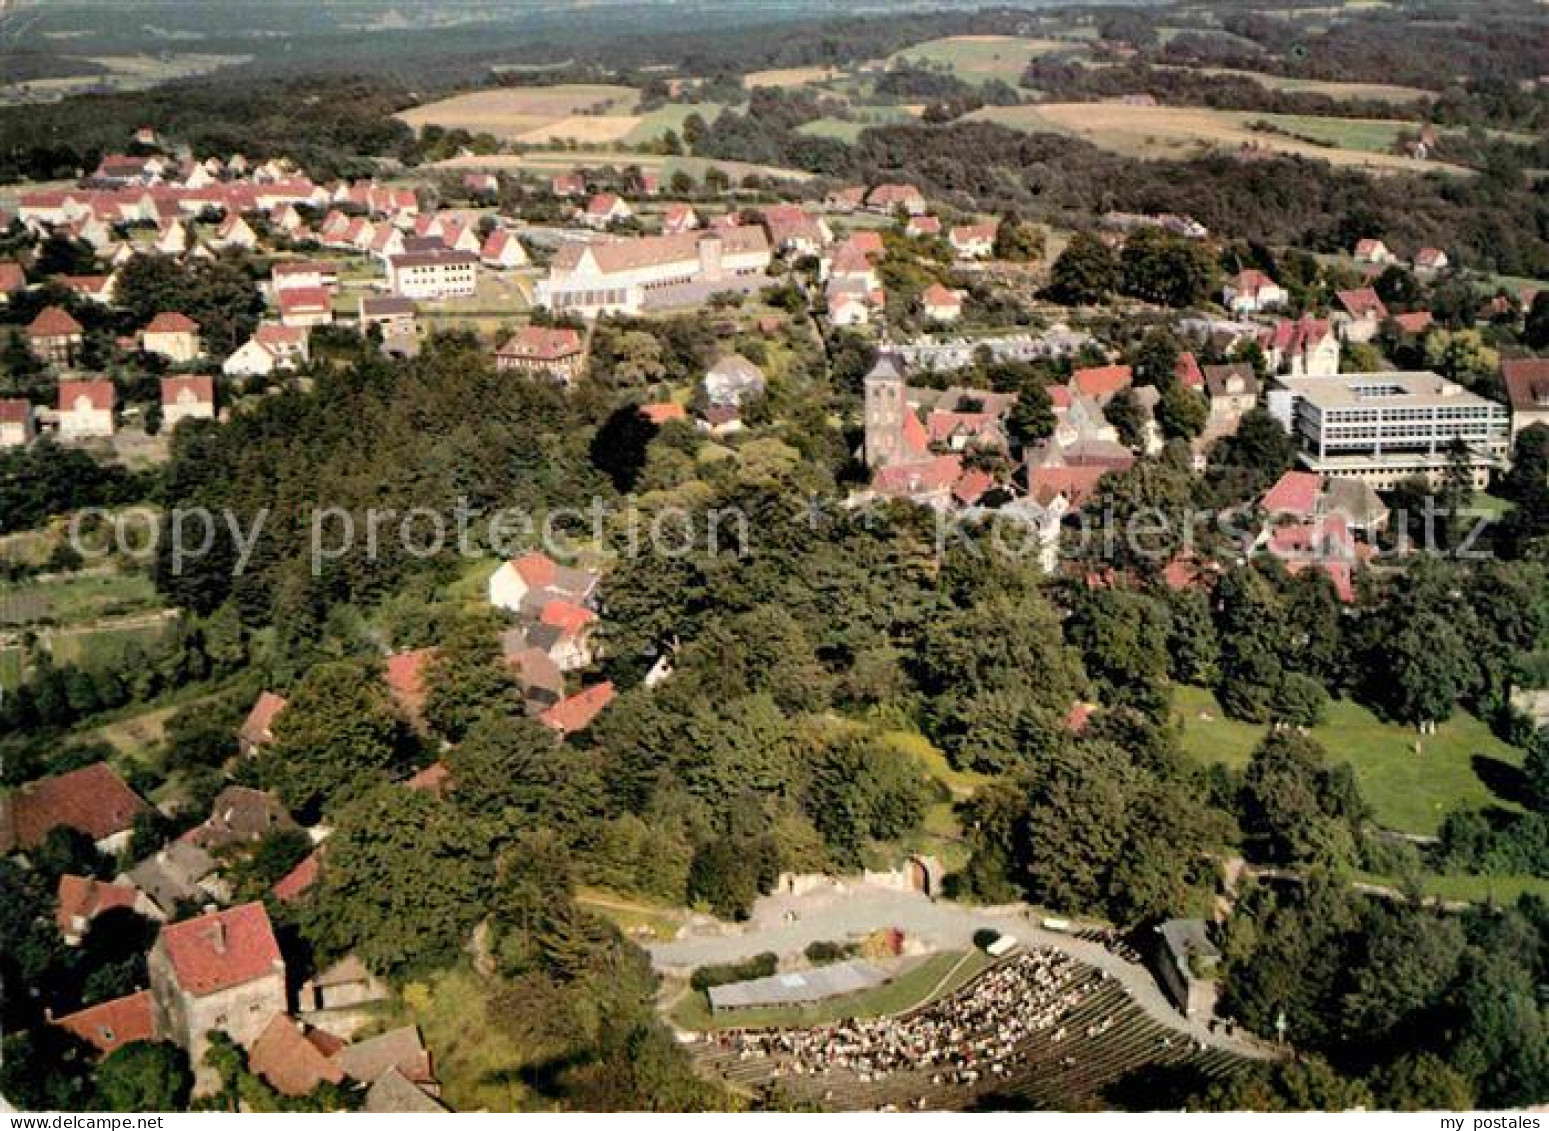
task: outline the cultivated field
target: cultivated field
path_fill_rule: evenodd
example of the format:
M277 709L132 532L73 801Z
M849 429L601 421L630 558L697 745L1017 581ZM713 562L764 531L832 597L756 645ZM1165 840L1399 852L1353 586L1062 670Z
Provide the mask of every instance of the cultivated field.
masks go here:
M82 57L87 61L108 68L107 74L101 74L47 78L21 83L0 85L0 105L52 101L80 94L95 92L120 92L146 90L165 82L209 74L222 67L238 65L251 61L252 55L179 54Z
M401 112L396 116L417 130L428 124L490 135L508 141L542 144L562 139L601 145L621 140L639 126L642 117L633 113L639 92L622 86L574 84L545 87L498 89L463 94Z
M1299 138L1251 129L1252 122L1273 117L1258 113L1193 108L1134 106L1115 102L1055 103L1009 107L987 107L969 116L975 120L991 121L1028 132L1054 132L1082 138L1106 149L1128 156L1151 159L1184 159L1214 150L1235 150L1245 145L1377 172L1416 172L1439 170L1463 173L1460 167L1418 160L1395 154L1321 145Z
M837 77L841 72L832 67L810 66L752 72L744 76L744 86L749 89L776 87L781 88L797 87L825 82Z
M1270 89L1291 93L1306 93L1323 94L1336 99L1366 99L1390 102L1398 104L1407 103L1434 96L1434 92L1408 86L1354 82L1341 82L1296 78L1228 68L1184 68L1207 74L1232 75L1251 79Z
M982 35L949 37L920 44L897 52L890 61L903 60L949 67L958 77L973 83L999 79L1015 87L1032 58L1048 55L1085 53L1082 45L1056 39L1034 39L1005 36Z
M448 170L521 171L548 173L568 172L580 167L626 166L633 165L669 176L680 169L700 179L710 167L718 168L735 180L752 174L780 179L809 180L813 175L798 170L731 161L637 153L621 150L597 150L581 151L557 149L531 151L518 154L472 155L437 162L432 168Z

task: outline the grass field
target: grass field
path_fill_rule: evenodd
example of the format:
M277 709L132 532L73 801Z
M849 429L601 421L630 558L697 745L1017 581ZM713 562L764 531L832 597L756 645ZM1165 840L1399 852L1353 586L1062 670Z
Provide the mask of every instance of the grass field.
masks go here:
M913 121L917 116L906 107L856 107L853 120L825 118L806 123L798 128L798 132L811 136L836 138L847 142L852 141L864 130L875 126Z
M526 171L544 174L570 171L579 167L622 166L634 165L668 176L681 169L698 179L710 168L719 168L735 180L750 175L803 181L812 179L812 174L794 169L721 160L636 153L625 150L609 149L581 150L549 149L513 154L473 155L448 159L429 167L437 170Z
M146 575L113 573L93 574L73 576L56 581L34 581L12 584L0 584L0 625L21 625L43 623L67 625L111 615L120 615L151 610L159 604L153 583Z
M837 77L841 72L832 67L820 66L808 66L751 72L744 76L744 85L747 89L768 88L791 88L822 83Z
M986 35L949 37L920 44L897 52L889 61L908 61L949 67L959 78L969 82L985 82L995 78L1017 87L1029 62L1036 57L1060 54L1083 54L1086 48L1067 41Z
M970 115L970 119L995 122L1029 132L1052 132L1082 138L1111 151L1133 157L1152 159L1184 159L1216 150L1234 150L1247 145L1344 166L1359 167L1376 172L1417 172L1438 170L1465 173L1461 168L1436 162L1424 162L1396 154L1323 146L1305 140L1251 129L1251 122L1269 115L1188 107L1135 106L1114 102L1092 103L1054 103L1008 107L986 107Z
M400 112L397 117L416 130L428 124L489 134L501 140L539 144L570 138L581 143L604 144L620 141L634 130L643 120L633 112L638 100L638 92L628 87L598 84L567 84L550 87L508 88L463 94Z
M576 903L614 923L620 930L637 942L653 942L673 939L686 918L684 910L647 902L636 896L624 896L599 888L583 886L576 890Z
M1402 85L1329 81L1288 77L1247 70L1208 68L1186 68L1206 74L1219 74L1248 78L1270 89L1291 93L1309 93L1322 94L1335 99L1351 99L1381 101L1397 104L1411 103L1427 97L1434 97L1434 92Z
M668 130L682 134L684 121L696 113L707 123L712 122L726 109L725 105L713 103L696 104L670 103L638 117L636 125L621 139L627 144L640 144L657 140L664 136Z
M442 1099L455 1111L519 1111L532 1106L535 1096L524 1080L524 1070L530 1066L532 1056L490 1019L485 985L478 975L464 966L435 974L428 982L405 985L397 1011L396 1023L417 1023L443 1086Z
M1441 875L1426 872L1421 879L1421 889L1424 896L1446 902L1495 903L1504 906L1514 904L1522 895L1527 894L1549 899L1549 880L1530 876ZM1389 877L1377 876L1366 873L1356 873L1355 877L1358 881L1384 886L1396 886L1396 881Z
M114 660L132 643L150 649L165 636L171 617L149 614L127 619L122 623L110 623L83 630L57 632L50 637L50 652L57 663L79 663L87 667Z
M1362 792L1381 825L1398 831L1427 835L1435 833L1447 811L1458 806L1477 808L1493 805L1516 808L1514 801L1493 791L1489 779L1510 780L1522 761L1522 752L1498 740L1481 720L1461 713L1422 740L1422 753L1415 754L1416 733L1408 728L1383 722L1364 708L1348 700L1331 703L1326 722L1311 732L1333 761L1349 761L1353 767ZM1197 688L1176 687L1173 704L1184 725L1183 748L1199 760L1242 768L1266 733L1265 726L1242 723L1225 718L1212 692Z
M838 997L803 1008L742 1010L720 1017L711 1013L705 993L689 991L670 1013L670 1019L684 1029L699 1031L723 1028L769 1027L810 1027L845 1019L884 1016L905 1012L925 1003L933 996L944 996L955 991L988 966L992 960L978 950L967 952L942 952L923 957L884 986Z
M25 651L18 647L0 647L0 688L13 689L20 685L25 674Z
M220 68L249 62L254 56L193 53L170 53L166 55L111 55L86 57L86 61L108 68L105 74L48 78L22 83L0 85L0 105L53 100L89 92L123 92L145 90L172 80L206 75Z

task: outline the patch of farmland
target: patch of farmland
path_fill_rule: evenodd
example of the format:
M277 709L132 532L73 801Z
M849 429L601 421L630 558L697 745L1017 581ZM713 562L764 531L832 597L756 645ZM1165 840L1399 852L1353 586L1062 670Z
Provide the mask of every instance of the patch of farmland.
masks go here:
M638 101L638 92L629 87L595 84L569 84L550 87L508 88L470 92L402 111L396 116L416 130L431 124L450 129L465 129L472 133L487 133L504 140L523 141L524 136L547 130L563 122L618 119L614 125L593 127L595 132L611 134L601 141L616 140L633 129L638 120L632 113Z

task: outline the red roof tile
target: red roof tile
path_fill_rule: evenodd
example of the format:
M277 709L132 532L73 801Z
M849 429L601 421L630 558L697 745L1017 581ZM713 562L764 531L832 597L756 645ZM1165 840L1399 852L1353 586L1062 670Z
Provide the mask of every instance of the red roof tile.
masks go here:
M1033 468L1029 473L1029 493L1040 505L1045 505L1057 496L1063 496L1073 510L1082 507L1094 494L1102 477L1110 469L1102 466L1054 466Z
M74 411L77 401L84 397L93 409L100 411L112 410L116 402L116 393L113 383L109 380L60 381L58 388L59 408L61 412Z
M289 873L278 881L271 889L271 893L280 903L289 903L301 898L318 880L320 872L320 854L315 851L304 859Z
M1194 353L1188 351L1180 353L1175 368L1176 377L1183 387L1189 389L1202 389L1204 384L1204 377Z
M424 673L426 665L436 654L438 649L428 648L393 655L387 659L385 680L389 690L401 710L412 719L418 719L424 707L426 696Z
M138 893L133 887L105 882L94 878L65 874L60 877L57 892L56 922L62 934L76 934L75 920L80 919L88 922L98 914L113 909L134 907Z
M612 700L615 696L614 685L606 680L565 699L542 712L539 717L541 722L565 736L585 729Z
M1119 392L1130 387L1133 381L1133 372L1130 366L1122 365L1077 369L1071 377L1071 387L1080 395L1102 399L1114 396Z
M295 1097L307 1095L324 1082L340 1084L344 1077L343 1071L306 1037L297 1023L285 1014L275 1014L248 1052L249 1067L283 1095Z
M10 294L23 288L26 284L25 275L20 265L13 261L0 261L0 294Z
M144 329L144 333L166 334L179 333L195 333L200 329L199 324L190 318L178 312L164 312L157 315Z
M288 287L279 291L277 298L278 304L282 312L289 313L331 310L332 302L329 292L323 287Z
M185 992L200 996L250 982L283 968L283 960L263 903L254 902L165 926L157 943L164 947L178 985Z
M539 619L543 624L560 629L568 635L574 635L597 619L595 613L584 607L562 599L556 599L545 604L540 613Z
M26 399L12 398L0 399L0 424L24 424L30 419L32 411L31 404Z
M53 1024L68 1031L106 1055L127 1044L139 1041L153 1041L157 1039L154 1002L150 990L141 991L100 1003L66 1016L55 1018Z
M497 356L528 360L551 361L573 356L582 350L581 336L574 329L528 326L514 334L498 351Z
M239 731L239 736L245 741L255 745L260 745L270 739L274 720L287 705L287 700L275 693L267 691L261 693Z
M1501 370L1512 407L1517 412L1541 412L1549 410L1549 358L1511 359L1502 363Z
M1293 470L1286 472L1264 496L1261 504L1263 509L1272 516L1277 515L1310 518L1315 513L1322 491L1320 476L1314 473Z
M74 828L98 841L131 828L136 815L150 810L107 763L101 762L62 775L27 783L0 800L0 849L20 848L26 850L37 847L54 827Z
M160 379L161 401L164 407L178 404L180 396L186 391L191 393L198 403L214 405L214 386L212 377L208 375L188 375L190 376L165 377Z
M43 309L27 328L28 336L34 338L49 338L75 336L83 334L83 326L63 309L56 306L50 306Z
M639 414L656 425L660 426L670 421L680 421L688 418L684 406L673 403L642 404L639 409Z

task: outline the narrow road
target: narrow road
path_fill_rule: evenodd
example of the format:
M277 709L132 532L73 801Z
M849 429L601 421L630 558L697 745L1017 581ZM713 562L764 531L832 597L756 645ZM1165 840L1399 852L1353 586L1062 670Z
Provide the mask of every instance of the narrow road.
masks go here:
M766 951L784 956L800 954L811 941L839 941L894 927L930 950L967 949L977 930L988 928L1011 934L1026 944L1060 951L1115 978L1137 1004L1155 1020L1206 1045L1250 1057L1267 1058L1274 1052L1252 1040L1210 1032L1203 1023L1184 1018L1163 994L1150 972L1111 953L1099 944L1042 928L1031 909L1021 905L998 908L971 907L914 893L856 884L840 884L801 895L777 894L760 898L748 923L737 926L716 923L704 932L645 947L659 971L683 975L701 965L736 962Z

